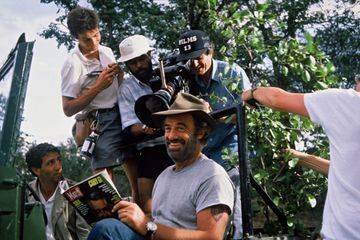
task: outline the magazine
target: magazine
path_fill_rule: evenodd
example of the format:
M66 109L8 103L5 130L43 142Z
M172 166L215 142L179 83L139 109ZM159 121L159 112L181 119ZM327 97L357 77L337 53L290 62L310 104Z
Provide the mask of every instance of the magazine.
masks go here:
M106 170L104 170L78 183L63 191L63 195L72 205L87 222L91 227L98 221L104 218L117 217L116 214L112 214L112 209L115 204L121 200L121 197Z

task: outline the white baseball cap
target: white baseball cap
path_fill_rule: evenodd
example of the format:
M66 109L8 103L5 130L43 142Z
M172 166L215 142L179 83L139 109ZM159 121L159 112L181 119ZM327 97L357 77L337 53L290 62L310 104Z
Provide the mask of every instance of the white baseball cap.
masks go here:
M145 36L141 35L134 35L125 39L119 44L119 48L121 57L119 59L120 62L126 62L130 60L140 56L147 53L148 52L153 50L155 49L151 47L150 48L148 39Z

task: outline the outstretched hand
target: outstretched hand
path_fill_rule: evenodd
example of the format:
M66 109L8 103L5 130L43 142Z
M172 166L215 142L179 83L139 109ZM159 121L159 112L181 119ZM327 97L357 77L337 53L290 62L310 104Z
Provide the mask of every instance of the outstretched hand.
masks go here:
M291 154L292 157L299 158L306 157L307 154L303 152L301 152L291 148L288 148L283 150L284 153L288 153Z

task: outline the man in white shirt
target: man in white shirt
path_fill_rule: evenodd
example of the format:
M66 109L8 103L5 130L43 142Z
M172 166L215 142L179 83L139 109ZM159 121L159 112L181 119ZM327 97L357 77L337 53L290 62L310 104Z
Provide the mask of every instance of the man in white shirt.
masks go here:
M95 119L92 128L97 134L95 146L92 153L87 155L91 157L91 165L94 172L99 172L106 169L113 180L113 168L124 164L124 170L128 178L132 193L133 199L137 199L137 182L136 184L137 171L135 167L134 153L131 148L122 148L125 136L122 132L121 119L117 102L117 92L123 78L123 73L116 61L113 53L110 48L100 44L101 39L101 35L99 27L99 19L94 10L81 7L76 7L67 15L67 22L70 33L77 42L76 46L69 54L61 69L61 85L63 110L66 116L70 117L76 114L77 123L75 132L78 132L79 128L86 124L81 124L88 117ZM85 130L89 131L89 127Z
M259 87L247 91L242 94L242 100L247 101L253 99L266 106L276 110L295 113L309 118L314 122L320 124L323 128L329 140L330 146L330 165L328 175L328 190L323 215L323 220L321 234L324 239L359 239L360 233L360 220L359 216L360 208L360 182L358 179L360 164L358 157L360 153L360 143L359 139L360 133L360 93L352 89L329 89L306 94L298 93L289 93L279 88L271 87Z

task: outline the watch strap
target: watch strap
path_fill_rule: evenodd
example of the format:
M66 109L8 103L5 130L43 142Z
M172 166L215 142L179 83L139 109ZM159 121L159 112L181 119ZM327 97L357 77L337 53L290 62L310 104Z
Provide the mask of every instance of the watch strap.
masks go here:
M260 108L259 107L259 102L255 99L253 93L254 95L254 92L258 89L257 86L252 86L251 91L250 89L251 99L247 100L246 103L251 106L255 108L256 109Z
M152 220L148 222L147 221L146 228L147 232L145 236L146 239L150 239L151 240L155 234L157 230L157 226L155 222Z

